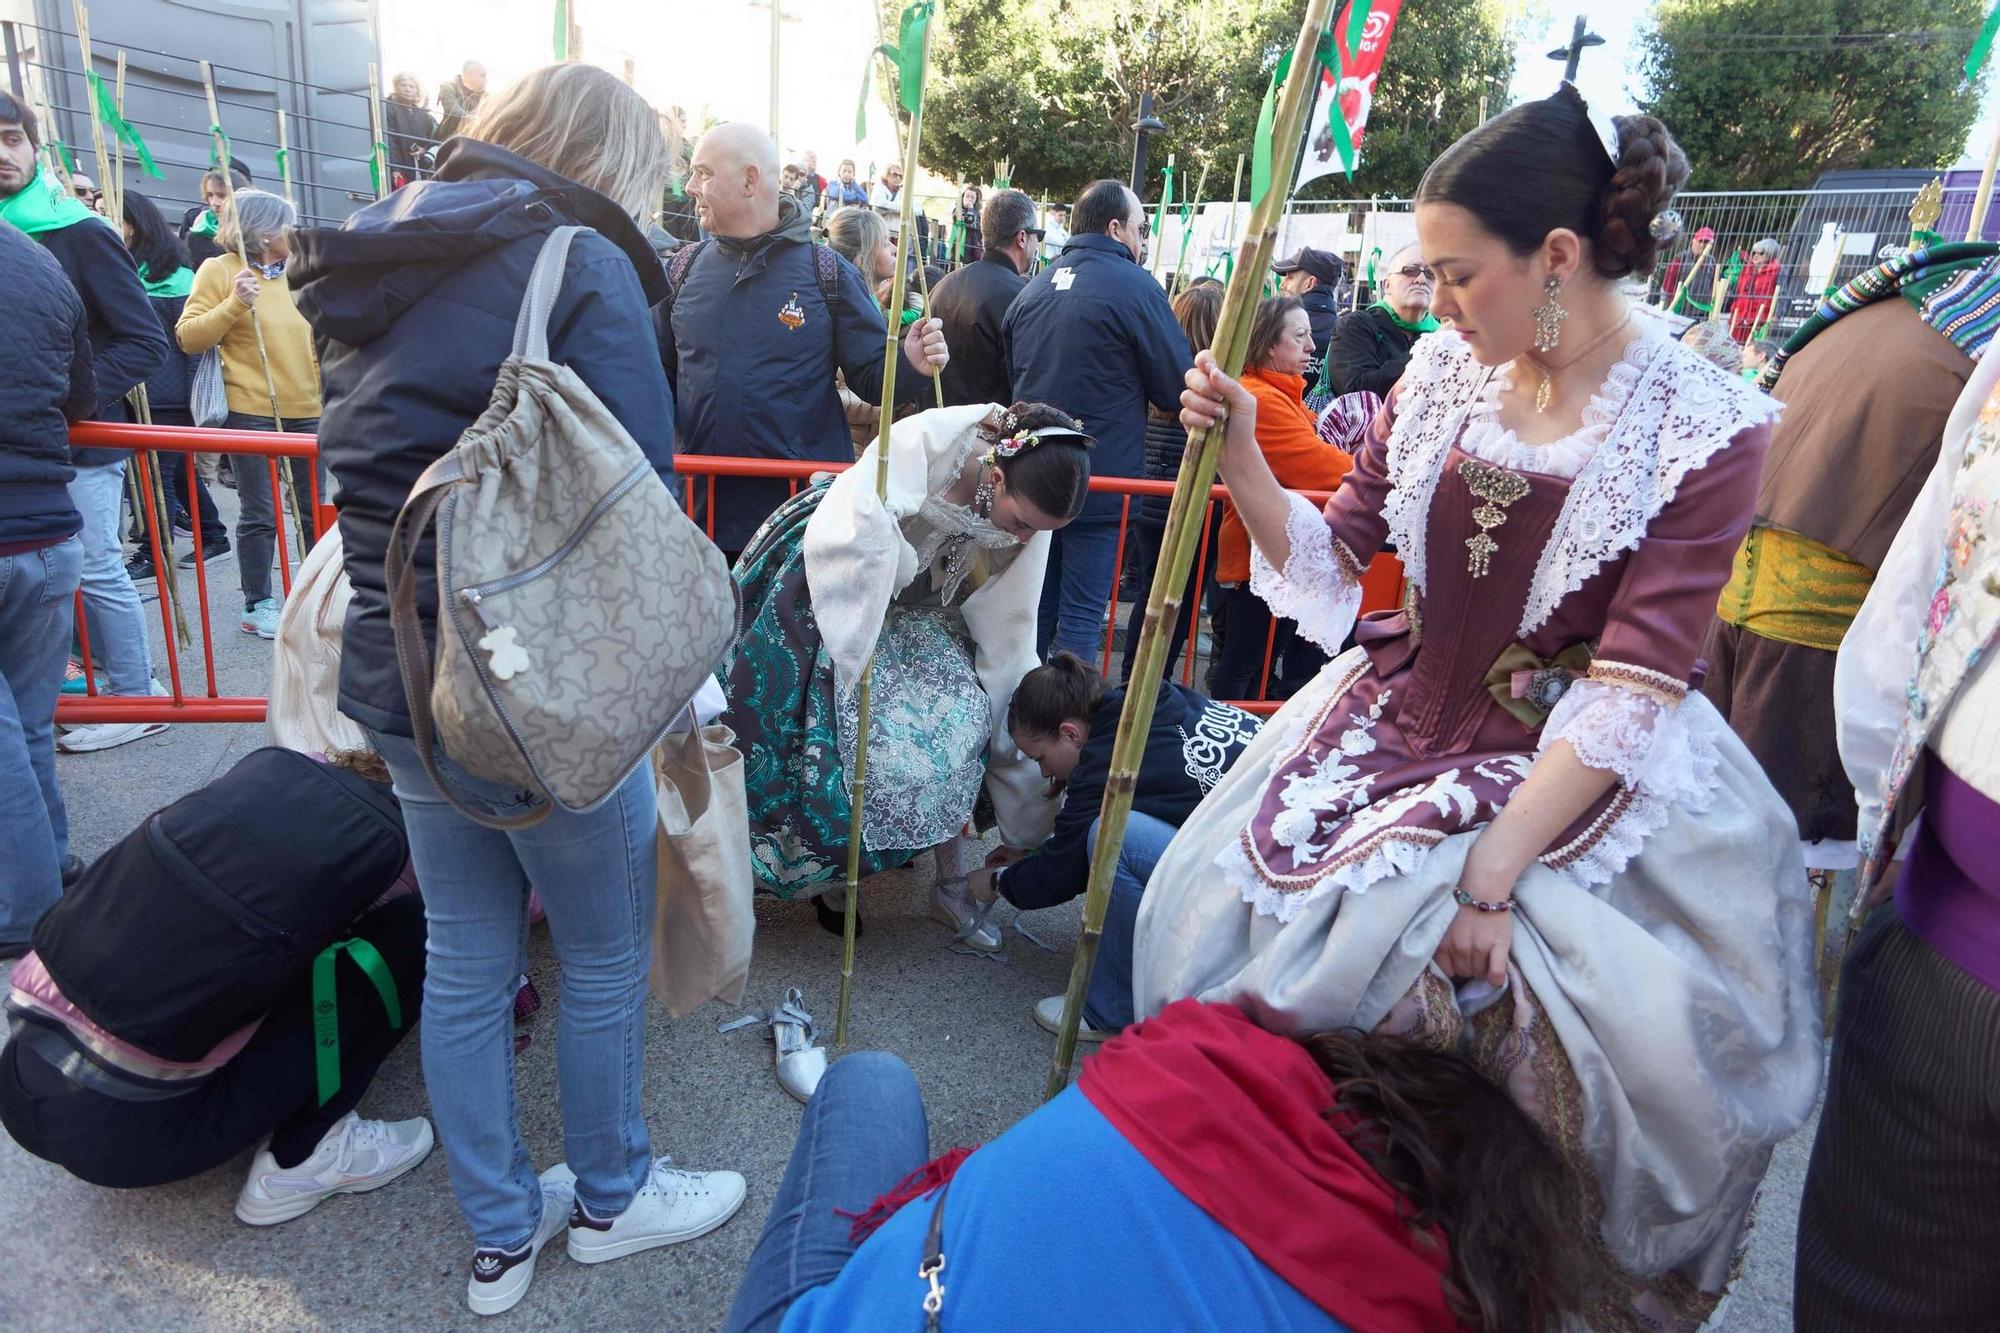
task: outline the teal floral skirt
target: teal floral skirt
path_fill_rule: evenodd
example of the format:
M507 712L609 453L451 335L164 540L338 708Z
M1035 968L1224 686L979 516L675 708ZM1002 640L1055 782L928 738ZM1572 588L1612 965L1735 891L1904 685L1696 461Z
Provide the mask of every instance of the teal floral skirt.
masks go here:
M720 674L730 704L725 717L743 754L755 874L762 890L786 899L813 896L844 884L852 807L849 799L858 720L858 690L840 700L811 603L802 549L806 525L827 490L823 485L801 492L776 511L752 539L733 571L743 597L744 628ZM970 817L980 792L991 725L990 703L978 680L963 618L956 610L909 594L890 605L874 659L860 876L900 866L958 833Z

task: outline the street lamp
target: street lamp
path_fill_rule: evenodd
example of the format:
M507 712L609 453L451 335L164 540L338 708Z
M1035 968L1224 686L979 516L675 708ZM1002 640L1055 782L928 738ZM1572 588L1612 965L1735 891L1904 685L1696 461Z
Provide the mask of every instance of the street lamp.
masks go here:
M1568 45L1548 52L1548 58L1565 62L1565 80L1573 83L1576 78L1581 54L1584 49L1603 45L1605 38L1586 31L1586 21L1584 16L1580 15L1575 18L1572 37Z
M1136 135L1130 185L1133 191L1143 195L1143 183L1149 137L1164 132L1167 127L1152 111L1153 99L1150 89L1142 92L1139 110L1139 119L1132 125Z

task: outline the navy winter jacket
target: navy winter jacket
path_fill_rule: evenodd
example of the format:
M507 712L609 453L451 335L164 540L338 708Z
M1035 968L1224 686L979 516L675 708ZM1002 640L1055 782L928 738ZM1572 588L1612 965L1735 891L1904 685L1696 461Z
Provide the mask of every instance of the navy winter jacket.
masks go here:
M751 239L716 238L706 241L673 295L671 321L680 448L686 453L852 463L855 453L833 377L837 368L858 397L880 401L887 328L881 307L857 268L835 254L838 278L831 308L818 276L808 220L795 198L781 198L779 227ZM790 488L782 480L717 484L714 540L725 552L741 551L762 520L785 500ZM898 401L917 402L934 391L899 352ZM696 487L697 512L705 515L706 488Z
M182 352L174 332L186 302L187 296L149 296L148 300L169 340L168 352L161 364L145 381L149 406L156 412L163 409L173 413L185 413L190 406L193 369L200 358Z
M1167 680L1162 682L1140 764L1132 808L1179 828L1258 732L1257 718ZM1064 789L1063 803L1052 831L1039 851L1007 868L998 879L998 890L1019 909L1030 910L1057 905L1085 892L1090 860L1090 831L1097 819L1110 769L1112 748L1125 696L1123 689L1109 690L1090 719L1090 731Z
M1012 400L1048 403L1079 418L1096 443L1091 465L1094 476L1142 477L1147 404L1175 412L1193 354L1159 283L1134 261L1121 243L1099 232L1072 236L1054 263L1032 279L1006 312L1003 327ZM1115 519L1120 507L1120 496L1096 495L1085 505L1084 518Z
M1305 293L1300 299L1309 320L1311 343L1311 352L1303 374L1307 393L1311 393L1322 373L1323 359L1332 354L1339 318L1337 298L1332 289L1322 286Z
M169 341L138 276L134 261L116 229L95 217L35 237L55 257L83 300L92 348L98 406L91 415L96 420L123 422L131 420L124 396L158 370L169 352ZM129 449L76 449L71 460L80 467L121 463L131 455Z
M78 532L82 523L66 489L74 474L69 455L68 423L88 416L97 404L91 350L83 301L53 257L18 229L0 222L0 290L6 293L7 309L0 321L0 361L9 371L0 381L0 547L23 543L54 544Z
M345 565L355 593L344 626L340 687L341 711L375 731L411 735L382 570L390 528L415 480L486 410L501 363L506 359L529 274L549 230L575 222L595 229L573 242L549 326L550 358L573 369L638 443L664 479L671 475L674 410L648 308L665 295L665 272L637 225L609 199L507 151L461 137L441 149L437 178L417 181L349 217L340 229L296 232L289 274L299 311L313 326L325 387L318 445L337 482ZM416 602L431 636L437 600L430 541L418 551Z

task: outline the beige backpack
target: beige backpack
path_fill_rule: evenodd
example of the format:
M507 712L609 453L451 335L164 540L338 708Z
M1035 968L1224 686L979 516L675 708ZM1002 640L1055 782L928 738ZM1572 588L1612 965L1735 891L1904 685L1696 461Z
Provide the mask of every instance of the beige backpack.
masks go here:
M458 811L489 828L519 828L547 817L548 804L517 817L496 816L459 798L438 769L434 744L477 777L537 792L569 811L585 810L604 800L641 764L724 654L736 631L738 595L722 555L681 509L629 434L571 369L549 361L547 328L577 225L552 231L535 263L516 326L512 354L502 365L488 409L415 483L392 529L385 561L396 647L417 748L433 783ZM437 655L435 680L415 602L415 572L410 557L436 519Z

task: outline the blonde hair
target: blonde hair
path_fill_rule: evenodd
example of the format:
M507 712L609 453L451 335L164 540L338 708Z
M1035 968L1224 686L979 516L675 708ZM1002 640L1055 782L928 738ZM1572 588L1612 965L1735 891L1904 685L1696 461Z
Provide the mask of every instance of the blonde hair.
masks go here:
M237 251L240 224L242 247L252 257L261 254L266 243L297 224L297 210L281 196L254 189L237 189L218 212L217 244L226 254Z
M828 245L855 265L870 283L876 280L875 259L887 235L887 227L883 219L872 209L856 206L846 206L835 211L827 220L826 227Z
M633 90L606 70L575 62L565 62L536 69L483 104L464 134L520 155L606 196L643 225L662 205L672 159L662 117Z

